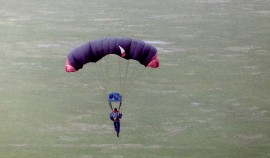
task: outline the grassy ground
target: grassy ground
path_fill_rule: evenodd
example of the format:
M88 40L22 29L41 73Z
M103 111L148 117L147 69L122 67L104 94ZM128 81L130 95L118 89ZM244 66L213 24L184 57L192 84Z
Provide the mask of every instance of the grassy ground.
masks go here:
M0 0L0 67L0 157L45 157L79 157L83 158L110 157L116 158L127 157L195 158L202 157L262 158L270 157L270 129L269 100L270 88L269 45L270 3L266 1L241 0L236 2L228 0L194 0L190 1L178 0L157 1L105 0L93 1L81 0L77 1L5 0ZM133 84L129 89L124 103L121 138L116 139L112 124L108 118L109 110L97 79L94 67L91 63L75 74L66 74L64 68L66 55L71 49L87 41L108 36L121 36L137 38L153 43L158 48L161 62L161 68L153 71L148 69L138 78L132 80Z

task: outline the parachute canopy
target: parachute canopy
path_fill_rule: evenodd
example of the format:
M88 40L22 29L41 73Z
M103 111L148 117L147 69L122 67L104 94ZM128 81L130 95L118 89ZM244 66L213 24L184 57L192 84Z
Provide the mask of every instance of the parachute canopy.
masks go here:
M84 64L91 62L97 62L106 55L113 54L117 55L127 60L132 59L137 61L146 67L157 68L159 67L159 61L157 53L157 49L153 46L142 41L137 39L125 38L104 38L100 39L86 43L78 47L73 50L67 55L67 59L65 67L67 72L73 72L77 71L82 68Z

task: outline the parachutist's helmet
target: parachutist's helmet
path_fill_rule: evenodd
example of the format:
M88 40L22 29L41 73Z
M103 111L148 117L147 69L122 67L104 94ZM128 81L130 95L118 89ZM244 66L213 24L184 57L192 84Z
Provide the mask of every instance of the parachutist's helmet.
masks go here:
M113 108L115 109L112 111L117 112L117 108Z

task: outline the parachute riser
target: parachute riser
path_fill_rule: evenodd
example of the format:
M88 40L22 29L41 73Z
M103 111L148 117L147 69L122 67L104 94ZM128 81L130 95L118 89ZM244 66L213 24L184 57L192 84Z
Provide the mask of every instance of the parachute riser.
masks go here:
M108 102L111 109L113 112L114 107L113 109L112 102L108 101L110 102ZM122 104L122 102L120 102L118 108L119 113L120 112Z
M120 111L122 103L122 95L120 93L116 92L112 92L108 94L108 102L110 106L110 107L113 111L112 102L114 102L119 103L118 110Z

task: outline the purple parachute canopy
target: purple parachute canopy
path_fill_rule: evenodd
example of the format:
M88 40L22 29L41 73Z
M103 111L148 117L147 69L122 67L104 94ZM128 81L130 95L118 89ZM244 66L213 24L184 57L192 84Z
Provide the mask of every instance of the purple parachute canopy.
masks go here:
M155 68L159 68L159 60L157 54L157 49L153 46L142 41L137 39L125 38L104 38L100 39L86 43L78 47L73 50L67 55L66 68L66 72L74 72L82 68L84 64L91 62L96 62L105 56L109 54L114 54L128 60L131 59L136 60L143 65L147 67Z

